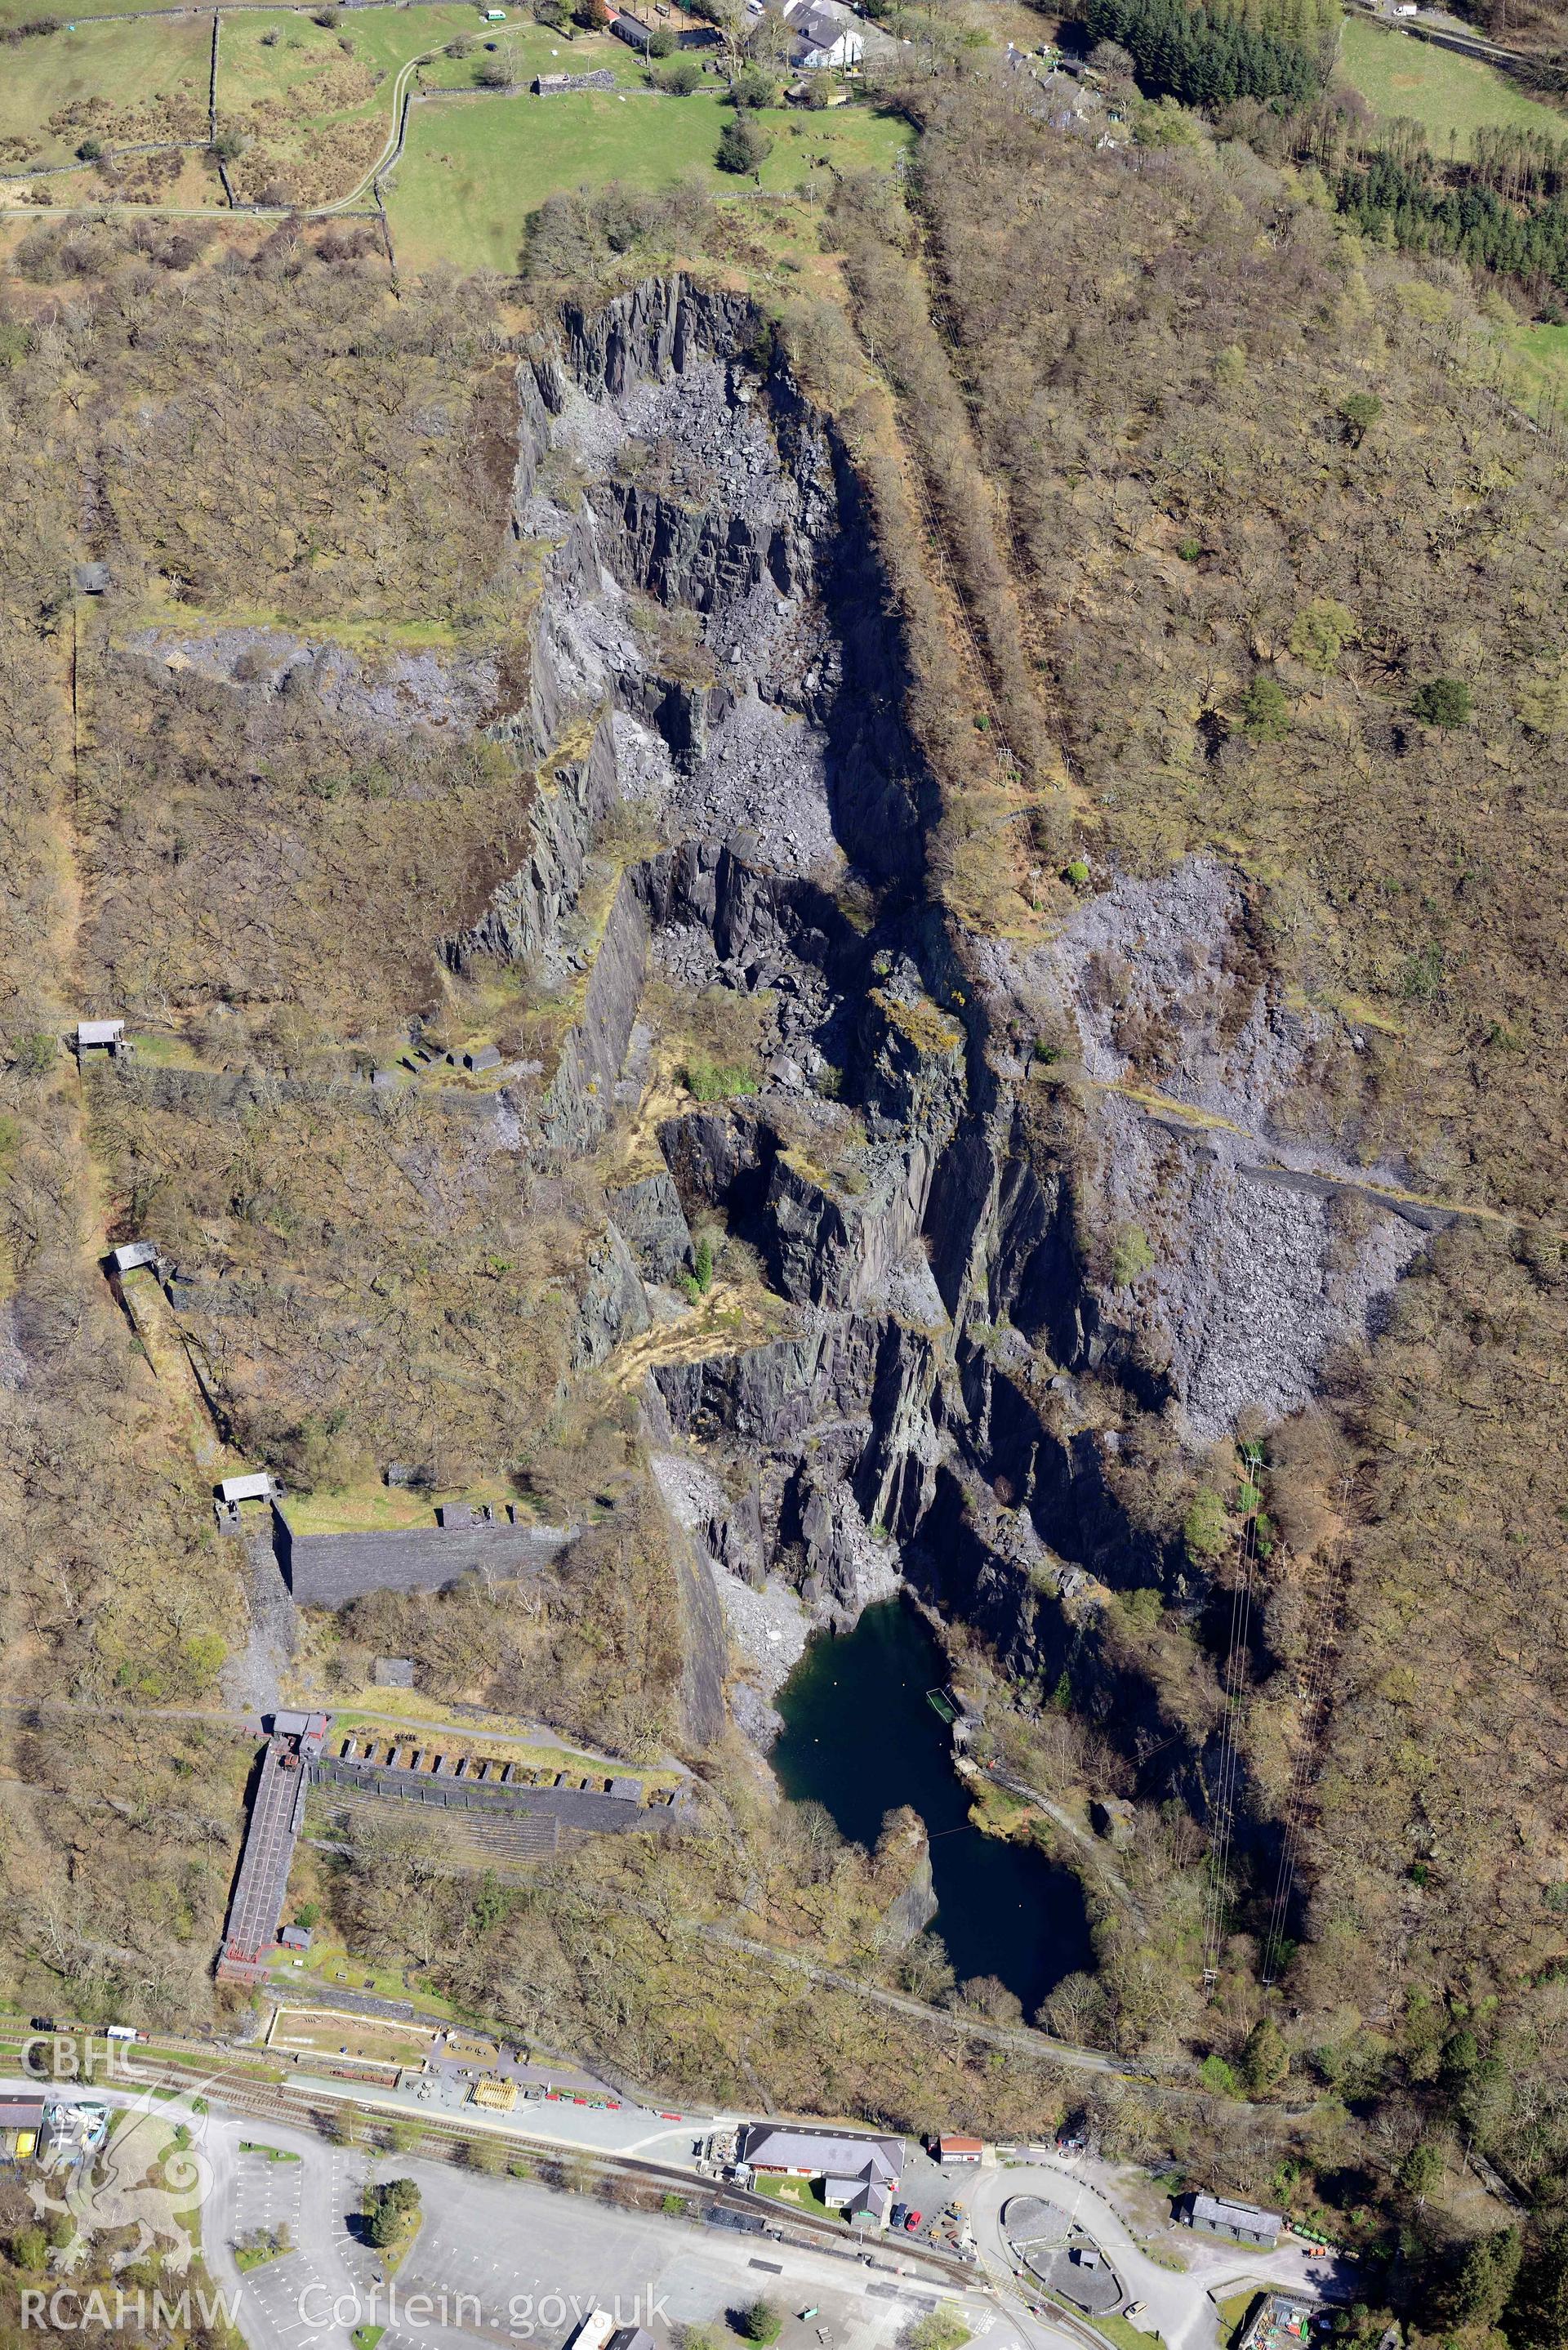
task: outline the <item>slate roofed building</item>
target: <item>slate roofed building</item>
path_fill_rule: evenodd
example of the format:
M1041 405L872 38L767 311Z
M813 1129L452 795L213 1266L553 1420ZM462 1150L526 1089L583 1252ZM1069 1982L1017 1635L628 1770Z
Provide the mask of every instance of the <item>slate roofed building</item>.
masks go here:
M846 2199L869 2185L898 2190L905 2162L905 2146L901 2139L765 2122L747 2125L741 2134L739 2158L756 2174L824 2178L826 2200Z
M887 2185L869 2180L865 2182L843 2206L844 2215L851 2220L863 2220L879 2228L888 2226L892 2206L892 2189Z
M0 2154L13 2160L26 2160L36 2154L45 2118L45 2108L42 2100L0 2097Z
M898 46L891 36L867 23L841 0L769 0L774 12L784 20L791 35L788 60L793 67L810 71L857 68L868 57L874 62L893 53Z
M1199 2190L1183 2199L1186 2208L1179 2213L1186 2225L1240 2242L1268 2249L1274 2248L1284 2224L1282 2215Z

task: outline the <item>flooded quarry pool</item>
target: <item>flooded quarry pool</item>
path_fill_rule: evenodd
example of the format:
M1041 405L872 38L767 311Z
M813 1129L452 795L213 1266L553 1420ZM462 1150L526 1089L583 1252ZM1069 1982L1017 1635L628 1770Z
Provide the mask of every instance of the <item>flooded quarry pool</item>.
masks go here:
M984 1835L969 1823L970 1796L952 1766L949 1730L926 1696L945 1685L949 1672L940 1648L915 1607L895 1598L867 1607L850 1634L815 1638L776 1700L785 1723L770 1758L787 1798L822 1803L844 1835L872 1847L888 1811L908 1804L926 1824L938 1908L930 1930L942 1938L959 1981L993 1974L1018 1996L1028 2021L1063 1977L1093 1963L1082 1889L1074 1874L1051 1863L1033 1846Z

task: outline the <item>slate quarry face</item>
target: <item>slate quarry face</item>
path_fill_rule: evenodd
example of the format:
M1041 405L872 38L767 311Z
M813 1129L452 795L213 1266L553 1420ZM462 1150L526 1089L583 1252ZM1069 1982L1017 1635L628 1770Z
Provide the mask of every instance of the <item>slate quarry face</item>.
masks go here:
M520 467L516 523L521 535L556 543L559 585L541 624L541 649L564 694L611 693L621 792L652 813L668 840L724 842L770 875L842 875L846 858L877 878L914 875L921 863L920 802L929 786L901 724L904 658L860 508L859 488L830 432L759 343L760 320L732 297L694 296L677 280L623 298L615 326L569 314L565 365L536 370L537 401L524 384L524 427L539 447Z
M1346 1235L1297 1168L1267 1169L1269 1118L1314 1041L1262 979L1235 979L1244 910L1236 879L1210 862L1095 892L1055 944L1025 968L1004 942L966 938L928 896L924 864L938 795L903 723L907 658L858 482L829 421L811 409L745 299L672 280L650 281L593 313L567 311L558 346L521 364L513 529L539 561L528 674L499 727L541 776L524 851L470 925L438 942L454 972L493 958L523 966L576 1006L553 1072L504 1072L474 1119L485 1149L548 1171L578 1163L648 1110L649 983L765 1009L754 1094L648 1115L636 1167L609 1180L582 1257L569 1381L617 1380L628 1346L674 1315L703 1225L744 1242L770 1303L765 1339L674 1347L638 1386L680 1554L692 1744L724 1727L725 1628L743 1653L780 1596L803 1621L847 1620L901 1583L981 1630L1013 1671L1058 1678L1103 1586L1186 1591L1181 1543L1133 1525L1119 1496L1118 1451L1141 1414L1166 1416L1197 1446L1231 1422L1239 1398L1291 1409L1334 1337L1363 1328L1417 1238L1383 1211ZM509 1578L548 1570L538 1535L498 1527L296 1543L296 1596L331 1607L375 1587L426 1588L475 1569ZM1092 1081L1077 1156L1042 1138L1029 1075L1001 1042L1025 988L1053 1001ZM1123 1047L1128 1008L1174 1041L1168 1091L1226 1123L1192 1140L1117 1088L1138 1073ZM1120 1287L1095 1271L1096 1228L1137 1224L1155 1264ZM1135 1717L1147 1692L1105 1692ZM1129 974L1113 995L1103 973L1120 956ZM1171 1787L1197 1759L1173 1747ZM766 1728L765 1673L750 1717Z
M1179 1580L1180 1547L1131 1530L1116 1497L1116 1437L1082 1407L1081 1378L1126 1383L1127 1414L1174 1411L1198 1445L1229 1423L1238 1398L1292 1409L1334 1338L1364 1328L1418 1238L1381 1211L1355 1247L1333 1230L1332 1205L1289 1169L1271 1172L1270 1117L1314 1041L1261 981L1233 981L1245 913L1235 881L1210 864L1096 896L1058 947L1023 968L1005 943L962 939L924 907L923 862L936 793L902 723L906 655L853 467L737 298L672 281L650 281L595 313L568 311L560 355L524 369L516 528L554 549L536 635L533 721L542 740L569 710L608 706L585 805L630 802L670 847L623 876L630 947L612 924L617 1012L584 1055L625 1102L639 1097L622 1063L646 974L780 1000L779 1030L759 1093L744 1105L686 1110L659 1127L665 1170L609 1199L627 1252L579 1363L597 1367L641 1320L631 1283L680 1279L695 1222L716 1215L752 1243L790 1322L768 1343L656 1367L648 1402L671 1431L754 1473L741 1513L708 1510L689 1528L726 1586L785 1564L813 1612L850 1617L901 1574L984 1628L1020 1668L1038 1669L1076 1639L1062 1603L1087 1575L1114 1586ZM1177 1137L1116 1090L1130 1071L1095 993L1092 968L1125 950L1140 1014L1178 1040L1173 1091L1259 1132L1253 1155L1212 1144L1186 1169ZM1077 1031L1096 1097L1077 1169L1030 1133L1022 1071L992 1041L1024 987L1046 993ZM1094 1274L1093 1219L1146 1222L1158 1263L1141 1290ZM879 918L867 936L844 919L842 882L881 884ZM846 1151L841 1098L858 1131Z

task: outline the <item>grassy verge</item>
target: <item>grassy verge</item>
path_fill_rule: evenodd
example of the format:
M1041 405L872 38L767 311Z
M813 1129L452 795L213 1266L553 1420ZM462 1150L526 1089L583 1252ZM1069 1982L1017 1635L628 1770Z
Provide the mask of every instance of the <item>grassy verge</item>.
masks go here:
M1120 2350L1151 2350L1151 2345L1161 2345L1165 2338L1157 2333L1142 2331L1129 2320L1118 2314L1096 2317L1078 2313L1081 2322L1088 2324Z
M1352 16L1344 25L1339 62L1341 73L1382 118L1411 118L1425 127L1440 156L1451 132L1457 133L1460 156L1466 154L1470 133L1481 127L1535 129L1558 140L1568 128L1568 116L1528 95L1508 77L1481 63L1399 33L1383 30L1363 19Z
M48 0L0 0L0 31L20 24L34 22L46 16L62 13ZM70 13L71 22L117 14L124 4L124 0L86 0L84 5L73 6Z
M661 189L691 177L719 194L753 187L719 172L713 157L730 110L712 91L687 98L576 93L546 100L525 97L426 104L410 114L406 151L387 186L386 201L400 264L423 270L444 259L462 268L515 268L528 215L556 191L604 186L613 181L645 189ZM856 106L808 117L779 109L763 117L775 141L761 174L763 192L794 192L828 163L844 172L889 166L913 137L903 120Z
M273 2033L271 2046L289 2054L340 2055L400 2065L418 2063L430 2048L430 2034L421 2035L415 2028L362 2022L340 2014L317 2016L290 2010Z
M1229 2350L1241 2340L1249 2318L1262 2297L1255 2286L1233 2294L1216 2303L1221 2344Z
M358 1485L290 1497L285 1506L291 1525L297 1534L389 1531L432 1525L435 1506L462 1501L477 1505L488 1502L501 1520L510 1491L503 1482L464 1489L462 1492L428 1492L368 1482Z

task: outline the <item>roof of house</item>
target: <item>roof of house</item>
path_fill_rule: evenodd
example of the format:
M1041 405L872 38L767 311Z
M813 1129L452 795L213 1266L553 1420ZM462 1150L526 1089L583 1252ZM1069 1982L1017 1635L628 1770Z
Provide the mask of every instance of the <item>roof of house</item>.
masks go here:
M38 2128L42 2126L46 2116L43 2102L13 2098L0 2098L0 2129Z
M123 1018L78 1021L77 1033L78 1045L108 1045L118 1042L123 1035L125 1024Z
M901 2139L763 2122L747 2125L742 2135L741 2158L755 2168L806 2171L811 2175L822 2174L841 2181L860 2181L867 2177L897 2185L904 2168L905 2148Z
M847 36L855 53L885 57L898 46L893 36L859 16L841 0L774 0L775 6L794 32L817 47L827 49Z
M856 46L863 46L862 28L851 16L846 22L831 12L824 0L815 0L814 5L794 6L788 12L788 20L793 29L815 48L830 49L841 41L848 39Z
M1191 2197L1191 2217L1196 2220L1262 2233L1279 2233L1284 2222L1281 2214L1200 2191Z
M939 2138L939 2150L941 2156L955 2155L973 2155L978 2156L983 2152L983 2142L975 2137L955 2135L947 2135Z

